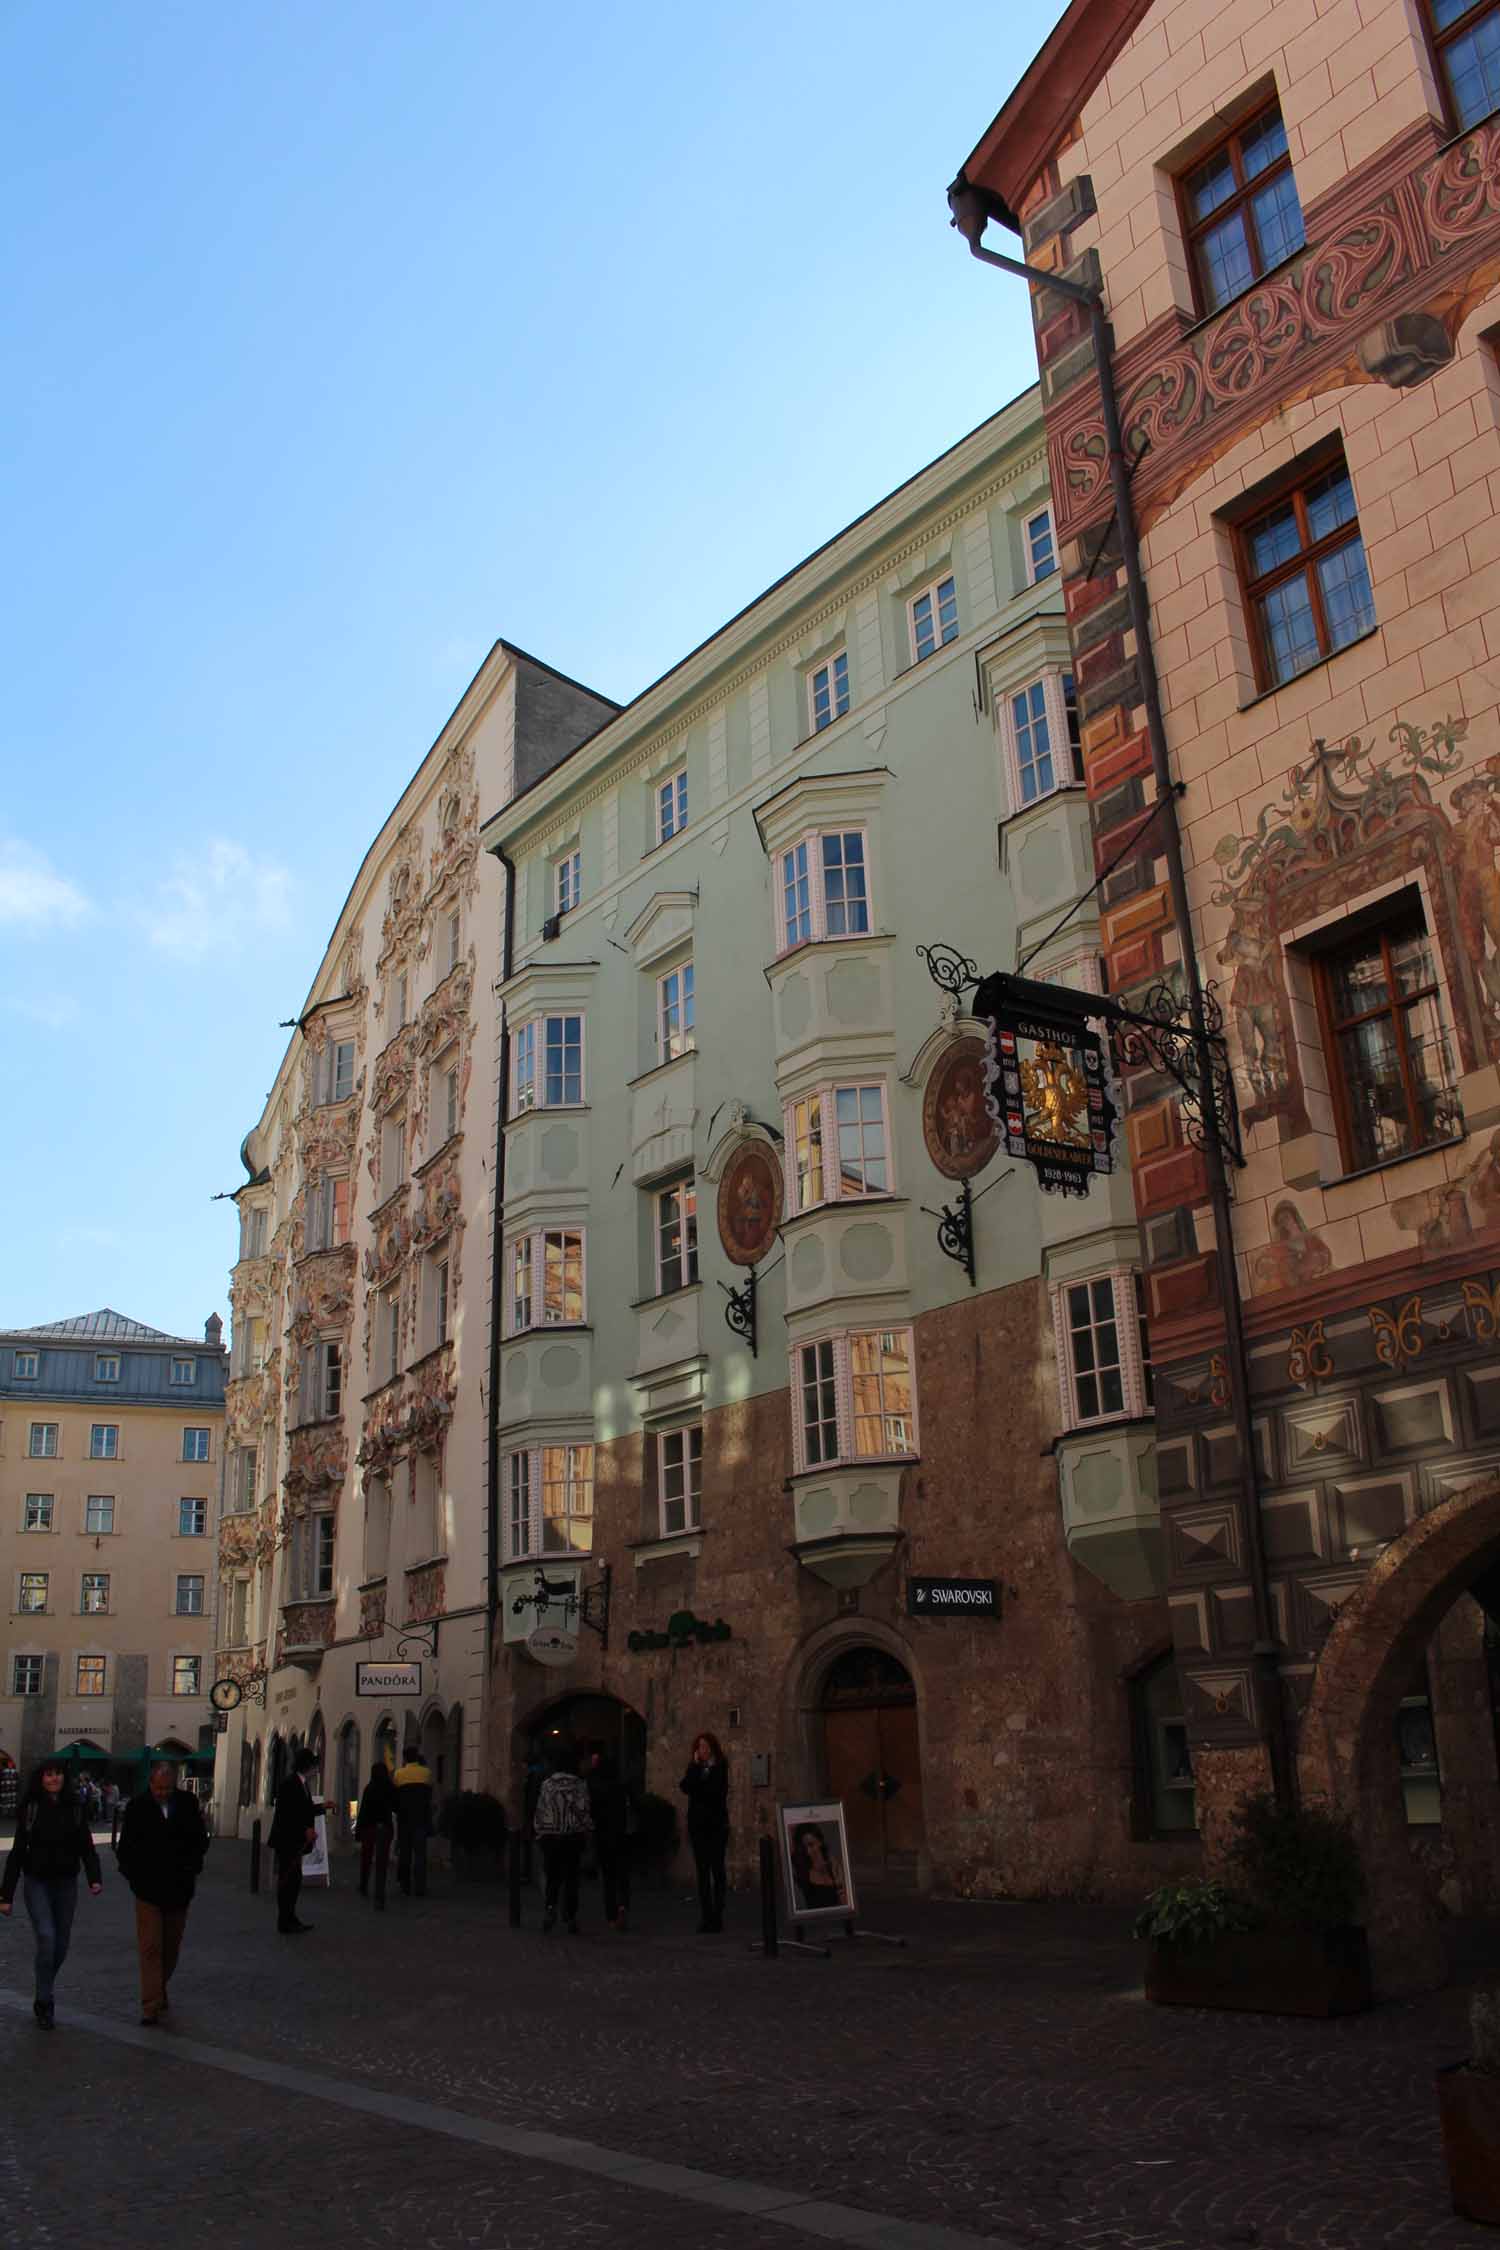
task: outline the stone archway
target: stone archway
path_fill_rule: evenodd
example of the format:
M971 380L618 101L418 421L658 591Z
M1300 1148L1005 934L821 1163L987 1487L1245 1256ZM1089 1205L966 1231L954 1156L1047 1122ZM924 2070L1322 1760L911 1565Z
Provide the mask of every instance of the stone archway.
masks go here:
M1368 1881L1366 1911L1378 1989L1385 1995L1432 1988L1446 1971L1434 1900L1409 1850L1398 1772L1390 1747L1409 1666L1456 1601L1486 1569L1500 1561L1500 1477L1491 1474L1445 1500L1411 1525L1373 1565L1363 1583L1343 1606L1324 1644L1298 1737L1298 1778L1303 1801L1342 1811L1353 1823Z
M920 1670L912 1650L896 1631L873 1619L857 1615L840 1619L811 1636L789 1674L784 1739L793 1746L794 1773L788 1794L809 1799L874 1789L883 1801L889 1792L888 1767L902 1789L903 1811L915 1815L888 1834L889 1822L882 1820L878 1859L873 1836L863 1837L865 1879L928 1887L931 1873L922 1809L925 1715ZM846 1802L852 1856L859 1859L861 1847L850 1803ZM862 1663L871 1673L869 1693L861 1696L858 1676ZM911 1739L895 1742L886 1739L891 1723ZM878 1714L889 1707L891 1718L883 1721Z

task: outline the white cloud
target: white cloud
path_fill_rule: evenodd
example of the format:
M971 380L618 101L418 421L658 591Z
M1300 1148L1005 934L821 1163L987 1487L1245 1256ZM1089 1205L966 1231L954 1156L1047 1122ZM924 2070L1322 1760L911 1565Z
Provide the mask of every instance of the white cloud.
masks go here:
M73 883L56 871L45 854L16 839L0 839L0 924L37 933L73 927L87 918L92 911L89 901Z
M145 909L142 918L149 941L154 947L184 960L199 960L251 936L284 929L290 922L291 877L288 870L269 861L256 860L245 847L222 838L212 838L196 851L175 853L170 875L160 884L155 904Z

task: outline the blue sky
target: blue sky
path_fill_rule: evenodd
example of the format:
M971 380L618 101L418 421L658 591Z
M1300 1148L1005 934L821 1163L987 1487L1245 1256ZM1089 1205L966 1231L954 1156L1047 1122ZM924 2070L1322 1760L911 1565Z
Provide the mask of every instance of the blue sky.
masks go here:
M70 8L12 0L3 26L0 507L8 533L0 851L0 1012L15 1068L3 1114L3 1326L112 1306L188 1334L226 1305L232 1210L209 1199L243 1179L238 1159L361 853L497 635L620 699L636 693L771 581L1034 377L1025 292L976 267L946 224L943 188L1061 11L953 1L936 13L879 0L800 9L345 4Z

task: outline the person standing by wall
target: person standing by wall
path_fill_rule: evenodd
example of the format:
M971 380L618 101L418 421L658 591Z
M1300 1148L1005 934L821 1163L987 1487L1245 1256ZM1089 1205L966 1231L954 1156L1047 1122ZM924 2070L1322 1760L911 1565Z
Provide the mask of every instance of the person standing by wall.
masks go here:
M578 1934L579 1876L584 1844L592 1825L588 1790L576 1774L574 1754L563 1752L539 1791L533 1827L543 1858L545 1885L543 1935L551 1931L556 1920L560 1897L569 1934Z
M383 1758L377 1758L361 1798L354 1831L360 1847L359 1891L361 1896L369 1895L372 1860L374 1869L374 1904L379 1911L385 1908L389 1860L398 1817L398 1795L390 1770Z
M405 1762L393 1776L397 1800L398 1846L397 1880L402 1893L424 1898L427 1885L427 1846L433 1823L433 1777L417 1746L413 1745Z
M59 1759L51 1759L35 1769L18 1809L16 1834L0 1883L0 1914L10 1916L17 1885L23 1885L23 1899L35 1936L35 2018L42 2029L53 2029L55 2018L55 1980L68 1952L80 1869L86 1872L91 1894L97 1896L102 1888L100 1867L85 1811L69 1785L67 1770Z
M159 1761L151 1767L147 1791L131 1800L126 1809L115 1848L117 1861L135 1899L143 2024L156 2024L168 2009L168 1986L178 1961L190 1902L208 1847L208 1838L196 1796L177 1786L177 1769L170 1761Z
M279 1934L306 1934L312 1926L300 1920L295 1911L302 1883L303 1857L316 1840L316 1810L304 1777L316 1767L314 1754L304 1747L295 1754L292 1771L278 1787L268 1841L277 1861L277 1928Z
M590 1755L587 1777L587 1788L603 1895L605 1923L623 1933L627 1927L630 1893L628 1854L631 1806L629 1789L617 1772L612 1757L597 1746Z
M697 1872L701 1913L699 1934L717 1934L722 1931L726 1882L725 1863L729 1831L728 1810L729 1772L727 1758L716 1736L704 1731L694 1741L691 1760L679 1786L688 1799L688 1830Z

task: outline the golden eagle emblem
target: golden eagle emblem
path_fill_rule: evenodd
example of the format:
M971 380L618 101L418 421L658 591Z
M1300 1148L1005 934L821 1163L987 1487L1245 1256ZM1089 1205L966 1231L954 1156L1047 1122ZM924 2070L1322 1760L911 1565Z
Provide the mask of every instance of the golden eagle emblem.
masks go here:
M1039 1140L1090 1147L1088 1120L1089 1091L1086 1079L1069 1052L1056 1044L1038 1041L1032 1059L1021 1062L1020 1072L1025 1108L1024 1121L1027 1134Z

